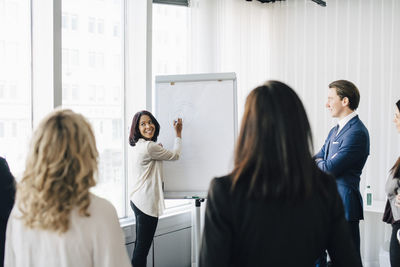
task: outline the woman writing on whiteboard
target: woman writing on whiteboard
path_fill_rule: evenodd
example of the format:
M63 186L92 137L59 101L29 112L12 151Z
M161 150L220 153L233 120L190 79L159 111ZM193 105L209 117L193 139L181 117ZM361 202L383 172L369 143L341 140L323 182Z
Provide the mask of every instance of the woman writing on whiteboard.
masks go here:
M158 217L162 214L165 207L163 193L162 163L164 160L171 161L179 159L181 148L182 118L174 121L173 126L176 132L176 136L173 150L168 150L156 143L160 129L160 125L151 113L147 111L140 111L134 115L130 131L129 142L133 149L133 172L132 186L130 194L130 204L135 214L136 222L136 240L135 247L132 258L132 263L133 267L137 267L146 266L146 260L155 232L158 221Z
M312 157L312 134L305 110L299 98L291 88L279 81L271 81L253 90L247 98L239 136L236 145L233 171L227 176L213 179L208 194L202 243L199 261L201 267L210 266L243 266L314 266L316 259L327 248L334 266L361 266L354 244L348 240L350 233L344 215L343 205L334 179L318 169Z

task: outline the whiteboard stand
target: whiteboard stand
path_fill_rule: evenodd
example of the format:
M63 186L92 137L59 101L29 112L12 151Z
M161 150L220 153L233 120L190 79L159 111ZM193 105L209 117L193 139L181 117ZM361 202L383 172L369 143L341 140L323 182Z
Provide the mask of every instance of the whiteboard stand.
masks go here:
M164 176L164 197L172 199L195 199L195 209L192 213L192 266L198 266L201 241L201 202L205 201L210 182L213 178L225 175L231 171L231 156L234 152L237 133L237 82L235 73L205 73L201 74L155 76L154 104L154 113L162 130L158 140L166 147L173 147L173 140L175 140L175 134L170 123L177 118L182 118L184 123L184 136L182 140L181 158L175 162L164 162L163 170ZM218 139L214 136L224 136ZM214 129L208 132L207 129Z
M195 251L196 255L195 260L195 266L198 267L199 265L199 256L201 241L201 202L203 202L206 200L203 198L197 198L199 199L195 199L195 222L194 226L195 230L195 245L196 243Z

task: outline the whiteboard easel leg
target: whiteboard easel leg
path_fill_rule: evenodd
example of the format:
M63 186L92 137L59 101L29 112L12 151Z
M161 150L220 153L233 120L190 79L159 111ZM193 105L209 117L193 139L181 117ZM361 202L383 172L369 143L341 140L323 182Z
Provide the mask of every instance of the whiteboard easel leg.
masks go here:
M194 224L195 236L195 262L194 267L198 267L199 265L199 256L201 241L201 202L204 202L204 198L200 198L195 200L195 220Z

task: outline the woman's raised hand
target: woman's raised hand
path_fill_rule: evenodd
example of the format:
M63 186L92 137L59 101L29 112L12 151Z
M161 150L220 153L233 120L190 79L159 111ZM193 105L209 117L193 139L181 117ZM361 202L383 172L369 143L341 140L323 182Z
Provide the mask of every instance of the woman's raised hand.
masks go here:
M174 120L173 125L176 132L176 136L179 137L181 137L182 129L183 127L182 118L178 118L177 120Z

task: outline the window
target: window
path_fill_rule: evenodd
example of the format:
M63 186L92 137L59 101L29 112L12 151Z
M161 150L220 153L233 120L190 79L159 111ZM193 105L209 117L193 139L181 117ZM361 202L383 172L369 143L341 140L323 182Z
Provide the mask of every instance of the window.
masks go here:
M79 91L78 93L79 86L77 84L73 84L71 87L72 96L72 100L74 101L78 101L79 99Z
M118 86L114 86L112 87L113 97L113 101L117 103L120 101L121 88Z
M95 68L96 64L96 53L94 52L89 52L89 61L88 59L89 64L88 64L90 68Z
M117 139L122 138L122 130L121 132L122 126L122 120L120 119L113 119L112 122L112 128L113 130L112 135L113 139Z
M71 30L76 31L78 28L78 16L76 15L72 15L71 18Z
M7 19L9 23L17 23L22 21L19 19L24 19L19 16L20 13L26 11L24 10L25 6L29 6L21 3L14 2L8 1L7 3L6 1L5 7L6 11L4 12L6 15L6 19Z
M105 90L104 86L100 85L98 87L97 85L96 92L97 101L99 102L103 102L105 99Z
M115 70L120 70L121 68L121 56L117 54L118 55L114 55L113 58L113 66Z
M94 85L90 85L88 89L88 99L90 102L94 102L96 98L96 86Z
M30 1L5 1L0 4L0 148L1 146L0 155L6 158L11 170L18 180L23 172L28 145L31 128L31 10ZM18 136L18 124L20 128L26 130L23 135Z
M102 19L98 19L97 22L97 33L99 34L103 34L104 32L104 20Z
M173 5L157 4L153 4L153 41L152 53L153 65L153 82L155 75L174 74L183 74L189 72L187 61L188 61L188 53L187 49L189 45L188 41L188 9L185 7ZM165 200L166 208L173 208L192 203L187 200Z
M95 33L95 19L91 17L89 18L88 29L89 33Z
M76 49L71 49L71 65L76 66L80 65L79 64L79 51Z
M5 98L5 85L4 81L0 81L0 100Z
M71 29L69 30L76 31L78 28L78 17L76 14L62 13L62 29L64 30Z
M70 89L68 84L63 83L62 86L62 99L67 102L68 101L70 100Z
M5 40L1 40L0 38L0 62L4 60L5 60Z
M17 123L18 122L14 121L11 123L11 136L14 138L18 137L17 136Z
M63 29L67 29L68 27L68 22L69 18L68 14L63 13L62 16L62 27Z
M79 1L69 0L62 0L62 12L72 14L70 22L72 29L79 27L79 19L88 21L88 32L82 32L78 35L65 33L62 37L62 49L69 52L69 62L71 66L80 66L76 68L68 69L63 63L62 76L63 82L70 85L71 94L63 93L62 105L82 114L88 118L94 128L99 154L99 178L96 187L92 190L97 194L111 201L116 208L119 216L125 216L125 197L124 154L123 125L124 107L123 98L115 99L113 90L117 88L117 94L123 94L124 68L115 69L113 64L106 64L107 58L112 59L115 54L124 55L123 46L124 40L123 31L119 31L117 37L110 33L105 35L105 21L112 21L119 25L123 25L124 18L123 5L111 5L106 1L97 1L93 3L96 7L82 5ZM80 62L79 55L84 55L83 57L87 62ZM96 34L102 35L100 42Z
M96 66L99 68L104 68L104 53L100 52L101 53L96 53Z
M62 64L65 65L69 65L69 49L62 49Z
M7 42L6 43L6 50L5 61L12 62L13 62L13 64L11 64L7 67L14 69L14 71L17 71L18 67L18 65L14 63L16 62L19 60L19 59L22 48L21 49L20 44L24 46L21 47L25 47L27 45L14 41L15 40Z
M16 84L16 81L11 81L9 84L9 91L10 99L19 102L20 99L18 97L18 88Z
M117 23L116 22L113 26L113 35L114 37L118 37L119 35L119 24Z
M40 30L56 15L62 27L62 105L86 116L92 124L95 132L99 154L99 174L98 185L92 190L97 194L111 201L116 208L120 217L125 216L125 207L127 201L125 175L128 169L125 165L124 150L128 146L126 140L127 129L124 116L124 102L127 94L140 95L140 101L129 107L140 105L145 94L145 89L125 90L124 84L125 60L124 48L125 40L125 0L93 1L87 6L76 0L63 0L61 13L53 13L53 9L40 2L36 7L45 12L31 12L31 1L15 0L0 0L0 156L6 157L13 174L19 178L23 172L32 129L57 103L58 93L47 80L53 78L40 73L51 73L53 54L61 52L51 46L59 40L52 40L53 29ZM176 9L173 5L171 13L162 7L158 13L156 4L155 11L161 16L154 18L156 30L165 32L153 49L153 53L157 53L154 66L162 66L154 73L163 74L178 72L185 73L187 69L186 47L182 50L180 42L186 45L187 37L186 26L187 12L183 9ZM37 84L32 93L32 73ZM37 104L37 96L46 96ZM42 20L36 18L37 14L44 15ZM31 51L40 56L31 57ZM169 48L162 48L163 41ZM49 96L55 91L55 99ZM37 73L31 66L41 70ZM56 76L55 83L61 82ZM180 31L181 38L175 36ZM167 206L175 205L168 201ZM167 28L172 25L178 29ZM47 89L43 84L50 84Z
M153 76L167 74L179 74L188 73L188 50L189 45L188 40L188 10L185 6L180 6L160 4L153 4L153 40L158 40L153 43Z
M4 130L4 122L0 121L0 138L4 138L5 137Z

